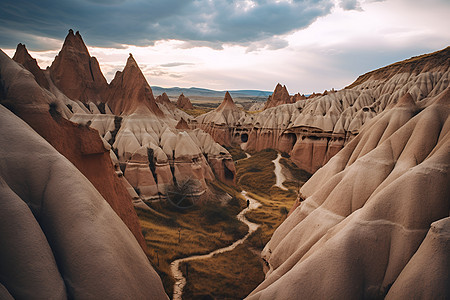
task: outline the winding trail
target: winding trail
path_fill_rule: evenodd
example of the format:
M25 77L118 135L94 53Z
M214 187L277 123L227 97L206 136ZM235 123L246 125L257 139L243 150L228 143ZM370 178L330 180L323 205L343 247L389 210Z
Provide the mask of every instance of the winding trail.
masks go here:
M283 184L286 178L282 173L282 167L280 163L281 155L279 152L276 159L272 161L274 163L275 167L274 174L275 172L276 178L276 182L274 186L278 187L283 190L287 191L288 190Z
M181 300L184 287L186 284L186 279L183 275L179 267L182 262L204 259L210 258L217 254L218 254L234 250L237 246L243 243L260 225L249 221L246 219L245 214L249 211L253 210L261 206L261 203L254 199L249 196L246 191L242 191L241 193L245 198L249 200L249 207L244 209L237 215L237 219L245 224L249 227L248 232L244 237L236 241L229 246L215 250L207 254L201 255L197 255L184 258L178 259L172 262L170 266L171 273L175 280L173 296L173 300Z

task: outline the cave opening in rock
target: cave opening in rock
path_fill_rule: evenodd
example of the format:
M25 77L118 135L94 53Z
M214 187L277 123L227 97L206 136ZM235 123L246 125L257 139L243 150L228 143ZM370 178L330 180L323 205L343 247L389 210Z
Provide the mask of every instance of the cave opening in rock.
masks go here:
M241 136L241 141L244 143L248 141L248 134L247 133L243 133Z

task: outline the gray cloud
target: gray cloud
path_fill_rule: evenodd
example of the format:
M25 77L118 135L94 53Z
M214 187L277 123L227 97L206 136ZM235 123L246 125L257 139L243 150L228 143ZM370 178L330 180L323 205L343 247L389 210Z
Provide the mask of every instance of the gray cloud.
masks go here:
M29 0L3 0L0 12L0 28L14 28L15 32L59 39L63 39L69 28L80 31L88 44L95 46L119 47L120 44L151 45L158 39L176 39L186 41L185 47L203 45L218 49L224 44L247 44L252 42L266 40L273 36L282 35L308 26L321 16L329 14L334 4L333 0L294 0L290 2L270 0L253 0L253 7L240 7L245 2L237 0L153 0L149 1L141 0L130 1L122 0L43 0L39 1ZM39 40L30 41L17 39L21 35L1 30L0 35L0 47L13 47L19 42L32 43L28 47L45 48L46 44ZM275 48L283 45L278 43Z
M342 9L347 10L353 10L362 11L361 5L360 4L358 0L341 0L339 4ZM376 2L378 2L377 0Z

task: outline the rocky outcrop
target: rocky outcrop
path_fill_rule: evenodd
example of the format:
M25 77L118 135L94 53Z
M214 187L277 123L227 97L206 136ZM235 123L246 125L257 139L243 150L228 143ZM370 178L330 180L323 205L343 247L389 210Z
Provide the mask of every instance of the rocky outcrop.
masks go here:
M86 299L90 298L103 299L168 299L161 282L133 235L89 180L80 173L78 169L24 122L1 105L0 106L0 199L0 233L2 240L0 247L0 299ZM2 79L5 69L3 52L1 55ZM7 82L9 88L16 89L17 85Z
M96 57L91 57L86 46L83 41L81 36L78 31L74 35L73 30L69 30L69 32L65 39L62 49L56 57L50 68L51 79L57 88L62 91L65 95L73 100L78 100L84 103L94 102L95 103L104 102L104 94L107 87L107 83L101 71Z
M268 99L265 104L264 109L264 110L273 107L284 104L294 103L295 102L293 98L291 97L290 96L287 90L286 86L282 86L282 85L278 83L272 95L269 96Z
M157 103L165 105L171 108L175 108L176 106L170 100L167 94L164 91L164 93L158 96L157 95L156 101Z
M119 115L129 115L133 113L150 114L161 117L163 114L156 103L151 88L145 78L133 57L131 53L122 72L118 71L108 87L106 102L109 106L114 114Z
M210 134L217 143L227 146L231 146L232 144L241 143L240 133L235 134L236 131L239 131L242 126L242 122L247 116L244 111L239 109L234 102L230 94L226 92L224 99L218 108L205 114L198 116L192 124L194 127L198 127ZM249 120L251 120L250 116Z
M49 90L49 83L46 78L43 72L38 65L36 59L32 58L28 52L24 44L19 43L17 46L16 51L13 57L13 60L21 64L29 71L33 74L37 83L42 87Z
M254 115L254 121L242 120L243 127L249 129L247 142L240 145L248 151L257 151L267 148L272 148L289 153L293 161L301 168L311 173L315 172L322 166L359 132L361 126L377 115L396 104L403 95L409 92L414 102L424 103L447 88L450 69L449 47L433 54L414 58L412 63L408 60L380 69L379 73L374 71L371 76L361 76L367 80L356 80L361 83L339 91L332 91L289 104L275 107ZM384 78L379 74L385 74ZM409 67L399 67L404 65Z
M189 98L187 97L182 93L179 97L176 103L176 107L180 109L189 110L194 108Z
M188 130L190 129L188 124L182 117L175 127L176 129L183 130Z
M2 97L0 103L5 104L44 138L82 172L102 195L130 229L145 250L146 246L136 213L131 204L131 198L115 172L109 156L109 146L102 141L97 131L85 126L75 124L67 120L72 114L63 102L46 90L42 89L36 82L32 74L13 61L4 53L0 51L0 73L3 83L1 90Z
M450 296L448 287L449 275L448 269L450 189L449 185L450 117L450 87L422 102L413 101L417 95L406 94L399 101L365 123L357 135L300 189L302 201L276 231L262 253L269 269L263 282L250 294L249 299L285 299L298 298L313 299L384 298L388 299L429 298L446 298Z

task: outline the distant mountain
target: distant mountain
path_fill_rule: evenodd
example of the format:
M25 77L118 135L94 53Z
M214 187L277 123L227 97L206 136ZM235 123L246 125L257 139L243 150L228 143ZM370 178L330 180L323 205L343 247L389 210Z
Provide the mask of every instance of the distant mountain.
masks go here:
M182 92L185 96L190 97L200 96L203 97L219 97L223 98L226 92L227 91L219 91L201 88L192 87L190 88L179 88L181 87L164 88L156 86L152 86L153 93L156 95L159 95L165 92L169 97L178 97ZM266 98L273 93L271 91L251 90L232 90L228 92L235 98L244 97L257 97Z

